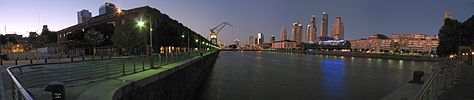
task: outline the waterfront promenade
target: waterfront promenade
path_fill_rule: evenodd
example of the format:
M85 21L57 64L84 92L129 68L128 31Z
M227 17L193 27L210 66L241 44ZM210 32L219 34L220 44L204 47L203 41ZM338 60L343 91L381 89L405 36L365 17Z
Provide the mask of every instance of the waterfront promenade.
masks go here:
M31 66L30 61L19 61L18 66L10 69L16 77L20 81L22 86L26 88L35 98L41 100L51 98L51 94L42 90L47 83L54 81L64 82L66 89L66 95L69 100L74 100L81 94L88 89L97 84L99 84L105 80L121 80L121 77L145 72L151 69L154 70L165 70L169 67L175 66L174 63L185 61L189 58L201 56L199 52L191 52L187 53L173 53L159 54L151 56L139 56L117 57L110 57L106 58L98 57L93 57L99 59L92 59L92 57L85 57L85 60L80 60L71 62L70 58L60 59L50 59L46 65L44 62L38 61ZM6 72L1 73L3 77L2 86L2 99L14 99L11 97L19 96L18 92L14 92L11 90L17 91L17 88L12 88L14 83L12 83L9 75ZM4 71L6 67L15 65L11 61L7 61L2 67ZM157 67L155 69L151 66Z

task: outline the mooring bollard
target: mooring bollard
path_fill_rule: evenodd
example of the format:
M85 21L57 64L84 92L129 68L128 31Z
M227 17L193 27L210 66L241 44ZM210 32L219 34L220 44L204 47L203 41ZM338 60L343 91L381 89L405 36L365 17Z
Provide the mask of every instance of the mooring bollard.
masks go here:
M422 84L423 82L421 79L421 78L424 74L424 72L422 71L414 71L413 74L413 79L408 83L413 83Z
M49 83L44 87L44 89L42 90L49 92L51 92L51 96L53 99L51 100L65 100L66 96L65 91L65 87L64 83L56 81L54 81Z

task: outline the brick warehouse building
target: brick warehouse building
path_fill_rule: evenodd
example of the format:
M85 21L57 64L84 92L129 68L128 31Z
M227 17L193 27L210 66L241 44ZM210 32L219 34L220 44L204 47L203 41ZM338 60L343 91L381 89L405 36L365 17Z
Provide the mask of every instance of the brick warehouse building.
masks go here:
M129 48L134 48L133 51L149 51L150 30L152 35L152 46L155 53L159 52L164 53L162 52L197 50L204 49L204 44L212 45L203 37L167 15L154 8L147 6L127 10L123 10L117 9L118 11L114 13L98 15L87 21L58 31L58 46L60 53L66 54L77 55L90 54L90 46L85 45L84 35L87 31L92 29L98 31L104 35L105 41L98 46L97 53L106 55L115 54L124 49L117 48L118 43L114 45L112 38L114 38L114 34L125 32L125 34L135 34L139 40L129 42L137 42L135 46ZM142 26L136 26L141 22Z

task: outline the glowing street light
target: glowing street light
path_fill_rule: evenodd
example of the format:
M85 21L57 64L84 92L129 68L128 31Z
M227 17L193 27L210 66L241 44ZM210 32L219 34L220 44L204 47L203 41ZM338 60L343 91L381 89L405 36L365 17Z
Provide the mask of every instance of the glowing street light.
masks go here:
M117 8L117 13L120 13L118 14L122 13L122 10L120 8Z
M149 31L150 29L149 34L149 43L147 47L147 50L149 50L148 53L149 51L149 56L151 56L153 52L153 47L151 46L153 46L152 42L153 44L152 40L153 42L152 34L152 30L153 32L152 27L152 20L150 16L149 17ZM141 18L137 23L137 26L141 28L145 26L145 20L144 22Z
M138 21L137 25L140 27L144 27L145 23L146 22L139 20L141 21Z

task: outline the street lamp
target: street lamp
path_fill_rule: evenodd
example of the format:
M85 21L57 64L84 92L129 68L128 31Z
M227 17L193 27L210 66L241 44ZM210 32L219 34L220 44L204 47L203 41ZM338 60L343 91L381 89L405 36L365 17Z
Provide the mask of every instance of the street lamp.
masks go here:
M117 13L120 13L118 14L122 13L122 10L120 8L117 8Z
M143 27L144 27L145 22L141 20L137 22L137 24L140 28Z
M153 31L152 27L152 23L151 16L147 16L149 17L149 47L148 45L149 49L148 47L149 53L150 57L151 56L153 52L152 41L153 41L152 38L152 31ZM137 24L140 28L145 26L145 22L141 20L137 22Z

